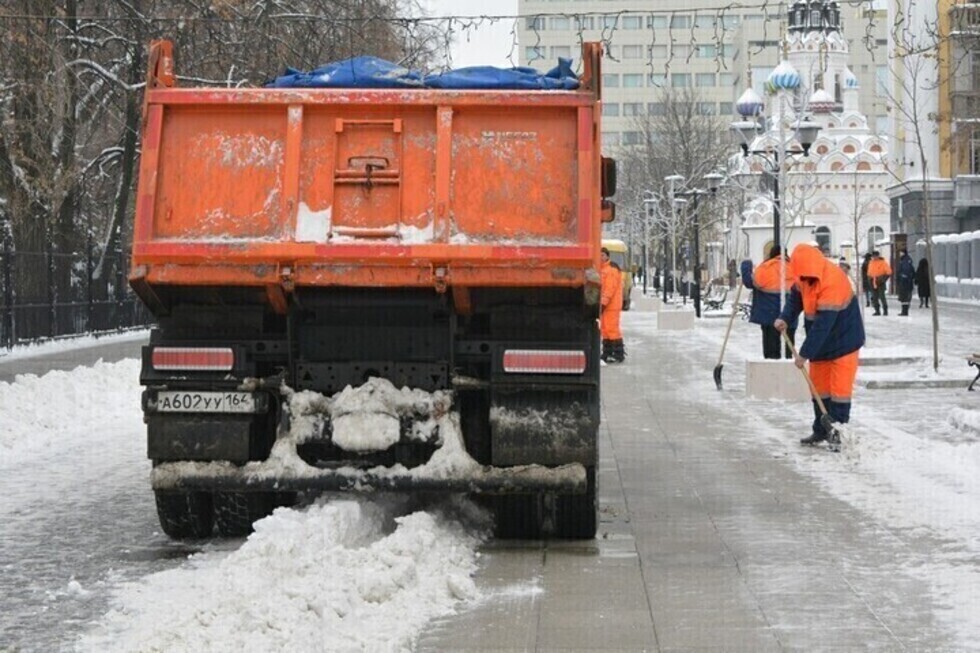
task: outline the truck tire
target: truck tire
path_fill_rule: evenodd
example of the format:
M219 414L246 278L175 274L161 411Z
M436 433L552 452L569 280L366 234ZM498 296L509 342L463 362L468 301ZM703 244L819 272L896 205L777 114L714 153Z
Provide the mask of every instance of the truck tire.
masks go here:
M542 524L541 496L537 494L529 495L514 494L491 497L491 501L495 522L495 536L500 539L537 539L541 536Z
M580 495L561 495L556 498L554 524L552 533L555 538L568 539L591 539L595 537L597 529L596 472L596 467L587 467L587 492Z
M258 492L216 492L214 496L214 519L219 534L224 537L243 537L253 533L253 523L271 514L277 507L294 503L296 498L294 493Z
M209 537L213 529L213 511L211 494L204 492L165 491L157 490L155 494L157 511L160 524L165 534L174 539L199 539Z

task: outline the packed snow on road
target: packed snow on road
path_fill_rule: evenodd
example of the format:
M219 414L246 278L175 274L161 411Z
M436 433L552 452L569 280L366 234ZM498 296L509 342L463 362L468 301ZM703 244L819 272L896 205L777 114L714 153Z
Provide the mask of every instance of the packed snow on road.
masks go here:
M114 609L79 643L79 649L97 651L115 650L216 651L308 650L314 641L316 650L408 649L427 620L453 611L458 601L472 600L478 595L473 579L482 531L464 526L470 519L456 505L411 513L403 502L394 498L381 501L325 498L302 510L282 509L256 524L256 532L238 549L230 553L210 553L192 557L186 565L122 586L113 600Z
M934 555L903 564L901 569L928 582L936 605L944 607L936 615L968 650L980 640L980 571L975 564L980 552L980 396L965 390L975 371L967 366L964 357L979 346L977 324L953 311L943 316L940 344L942 364L938 373L933 369L929 311L913 311L912 316L884 318L865 315L868 343L862 350L850 424L844 428L843 452L835 455L822 448L799 447L798 438L809 434L813 411L807 403L746 399L744 360L762 360L759 326L736 320L726 353L725 392L718 393L708 367L701 380L683 389L686 394L724 405L734 419L749 426L753 443L767 442L775 457L785 459L800 473L813 477L825 491L860 510L885 538L935 542ZM694 358L693 352L719 350L728 320L706 318L696 331L658 332L654 313L634 313L625 320L635 344L641 339L656 339L676 349L679 357ZM899 390L869 390L869 381L928 382L937 380L952 381L950 388L915 387ZM711 431L729 438L731 430L722 425L707 425Z
M15 623L27 628L18 632L27 651L72 646L81 651L213 651L409 649L427 620L453 612L480 595L472 579L478 564L478 548L491 526L485 513L463 499L447 499L435 505L415 506L402 497L375 495L368 499L348 495L322 497L310 506L280 510L256 524L255 533L235 549L219 541L160 571L141 576L118 561L107 563L124 569L96 570L85 568L29 569L30 561L0 558L5 575L23 589L9 594L0 641L9 641ZM5 496L0 515L9 529L0 540L9 555L31 556L29 549L65 527L71 516L59 523L47 522L44 514L64 503L66 513L86 495L109 487L109 495L151 494L148 486L149 463L142 458L145 437L139 404L138 361L127 360L38 376L20 376L15 383L0 383L0 490ZM92 512L105 511L105 525L84 524L83 530L99 530L107 548L113 547L113 533L130 530L131 524L113 520L113 503L95 504ZM70 614L54 620L67 632L32 632L50 614ZM151 499L144 502L143 521L155 521ZM89 449L81 469L71 453ZM132 470L118 479L113 470L122 466ZM98 550L99 541L75 543ZM105 606L95 614L85 607L90 605Z
M258 524L248 540L217 540L190 545L169 542L155 523L139 396L139 361L126 360L0 383L0 558L4 584L0 606L0 642L27 650L132 651L372 650L409 649L430 620L487 600L474 580L489 525L481 511L460 500L419 507L399 497L328 496L296 509L280 509ZM669 335L679 365L703 365L704 376L682 391L725 406L732 418L752 426L741 434L747 449L761 444L772 450L774 464L786 464L863 513L878 533L892 541L935 542L927 559L896 560L895 571L922 579L930 588L937 617L966 649L980 641L980 575L975 564L980 547L980 414L974 394L959 390L872 391L866 379L964 378L970 372L958 354L962 344L975 342L975 324L954 322L944 326L944 362L939 375L929 372L928 317L921 313L903 322L880 322L871 329L866 358L905 357L916 362L861 367L849 436L840 455L796 445L796 438L809 425L808 406L746 399L739 364L757 354L758 329L738 324L729 345L725 391L718 394L700 349L722 344L724 321L708 319L699 331ZM656 330L654 314L639 312L627 317L627 346L667 336ZM710 433L728 434L725 424L705 424Z

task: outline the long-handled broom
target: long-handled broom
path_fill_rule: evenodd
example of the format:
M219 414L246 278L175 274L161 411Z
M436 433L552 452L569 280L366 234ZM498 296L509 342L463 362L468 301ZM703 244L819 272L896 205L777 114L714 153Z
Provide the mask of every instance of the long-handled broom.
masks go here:
M813 382L807 370L803 368L799 368L807 383L813 398L816 401L821 413L820 422L827 435L828 447L831 451L840 451L841 445L841 432L838 424L831 418L823 401L819 395ZM786 344L791 350L795 359L798 355L796 348L784 331L782 337Z
M734 320L739 308L739 300L743 284L739 283L733 305L732 311L721 350L718 362L713 371L713 375L716 386L718 390L722 390L722 378L723 360L727 344Z

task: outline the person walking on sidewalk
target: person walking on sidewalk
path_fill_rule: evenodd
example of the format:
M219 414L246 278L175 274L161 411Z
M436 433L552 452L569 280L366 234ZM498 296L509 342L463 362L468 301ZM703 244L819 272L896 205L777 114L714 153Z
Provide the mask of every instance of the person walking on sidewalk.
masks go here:
M805 340L795 360L796 366L802 369L810 360L809 373L817 393L824 402L832 420L838 423L847 423L849 419L853 386L858 366L859 351L865 341L865 333L857 298L844 272L824 257L820 250L811 245L801 244L794 249L790 262L796 282L785 307L773 326L780 332L785 332L802 311L804 315ZM818 403L813 399L814 419L811 435L800 440L801 444L814 445L826 439L828 435L820 421L822 415Z
M868 270L871 260L871 253L866 253L863 259L861 267L861 289L864 295L865 303L865 307L870 307L871 303L872 287L868 275Z
M872 303L874 311L873 316L881 315L883 310L884 317L888 315L888 309L886 295L887 282L892 273L890 266L880 255L879 251L874 251L868 269L868 276L872 291Z
M915 279L915 266L906 249L901 250L896 277L898 298L901 305L901 316L909 316L909 310Z
M920 308L928 308L931 296L930 277L929 264L927 258L921 258L915 273L915 280L918 296L920 300Z
M601 301L600 327L602 342L601 359L606 362L623 362L625 358L625 350L620 326L620 322L623 300L623 284L622 273L618 266L610 261L610 254L608 249L602 247L601 252L600 287Z
M781 247L777 245L772 247L769 258L753 270L751 260L744 260L741 265L741 273L743 285L752 291L751 307L749 321L761 325L763 349L764 359L779 359L783 357L782 351L783 347L779 333L772 325L780 313L781 291L789 292L794 282L787 259L781 255ZM798 322L794 319L791 323L787 335L795 344L795 333ZM785 275L785 281L781 285L780 278L781 270ZM788 346L784 357L789 358L791 354Z

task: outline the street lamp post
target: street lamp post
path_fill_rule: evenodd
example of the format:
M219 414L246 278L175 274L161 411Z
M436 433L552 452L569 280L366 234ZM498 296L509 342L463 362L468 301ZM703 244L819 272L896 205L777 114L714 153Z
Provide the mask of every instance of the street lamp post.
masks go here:
M676 230L677 218L675 200L675 184L679 183L684 181L684 177L680 175L675 174L665 177L664 181L668 184L668 197L670 205L670 237L671 241L670 264L670 269L672 292L676 291L677 286L676 261ZM664 301L667 302L667 296L666 285L667 278L665 273L664 280Z
M754 120L745 120L731 123L729 130L740 139L740 144L744 157L756 156L762 159L768 166L767 171L773 179L773 244L782 246L781 237L781 204L779 179L781 171L780 151L773 149L750 149L751 144L755 138L762 130L760 123ZM820 128L820 124L807 120L803 120L796 125L795 132L802 148L802 154L808 157L811 145L816 139ZM787 149L784 154L788 156L798 152ZM785 148L788 143L782 142L781 147Z
M693 247L694 286L693 297L696 317L701 318L701 281L699 208L701 196L714 195L721 184L723 176L717 173L709 173L702 178L708 186L707 190L696 188L675 194L681 197L692 197L691 206L694 238Z
M780 258L780 294L779 305L780 311L785 304L785 251L781 239L781 217L780 178L782 161L786 158L801 152L788 149L789 141L785 138L783 130L784 123L780 121L779 149L751 149L750 146L755 138L762 130L760 123L754 120L744 120L731 123L730 129L740 140L740 146L744 157L753 156L761 158L768 166L768 172L773 180L773 246L779 246L784 253ZM816 139L820 129L820 124L802 119L796 123L794 131L802 149L803 156L809 156L810 147Z
M643 245L642 252L643 268L642 272L643 282L643 292L645 296L648 289L648 282L650 266L649 227L652 220L654 220L661 197L655 192L647 190L643 192L646 197L643 200L644 209L643 216Z

